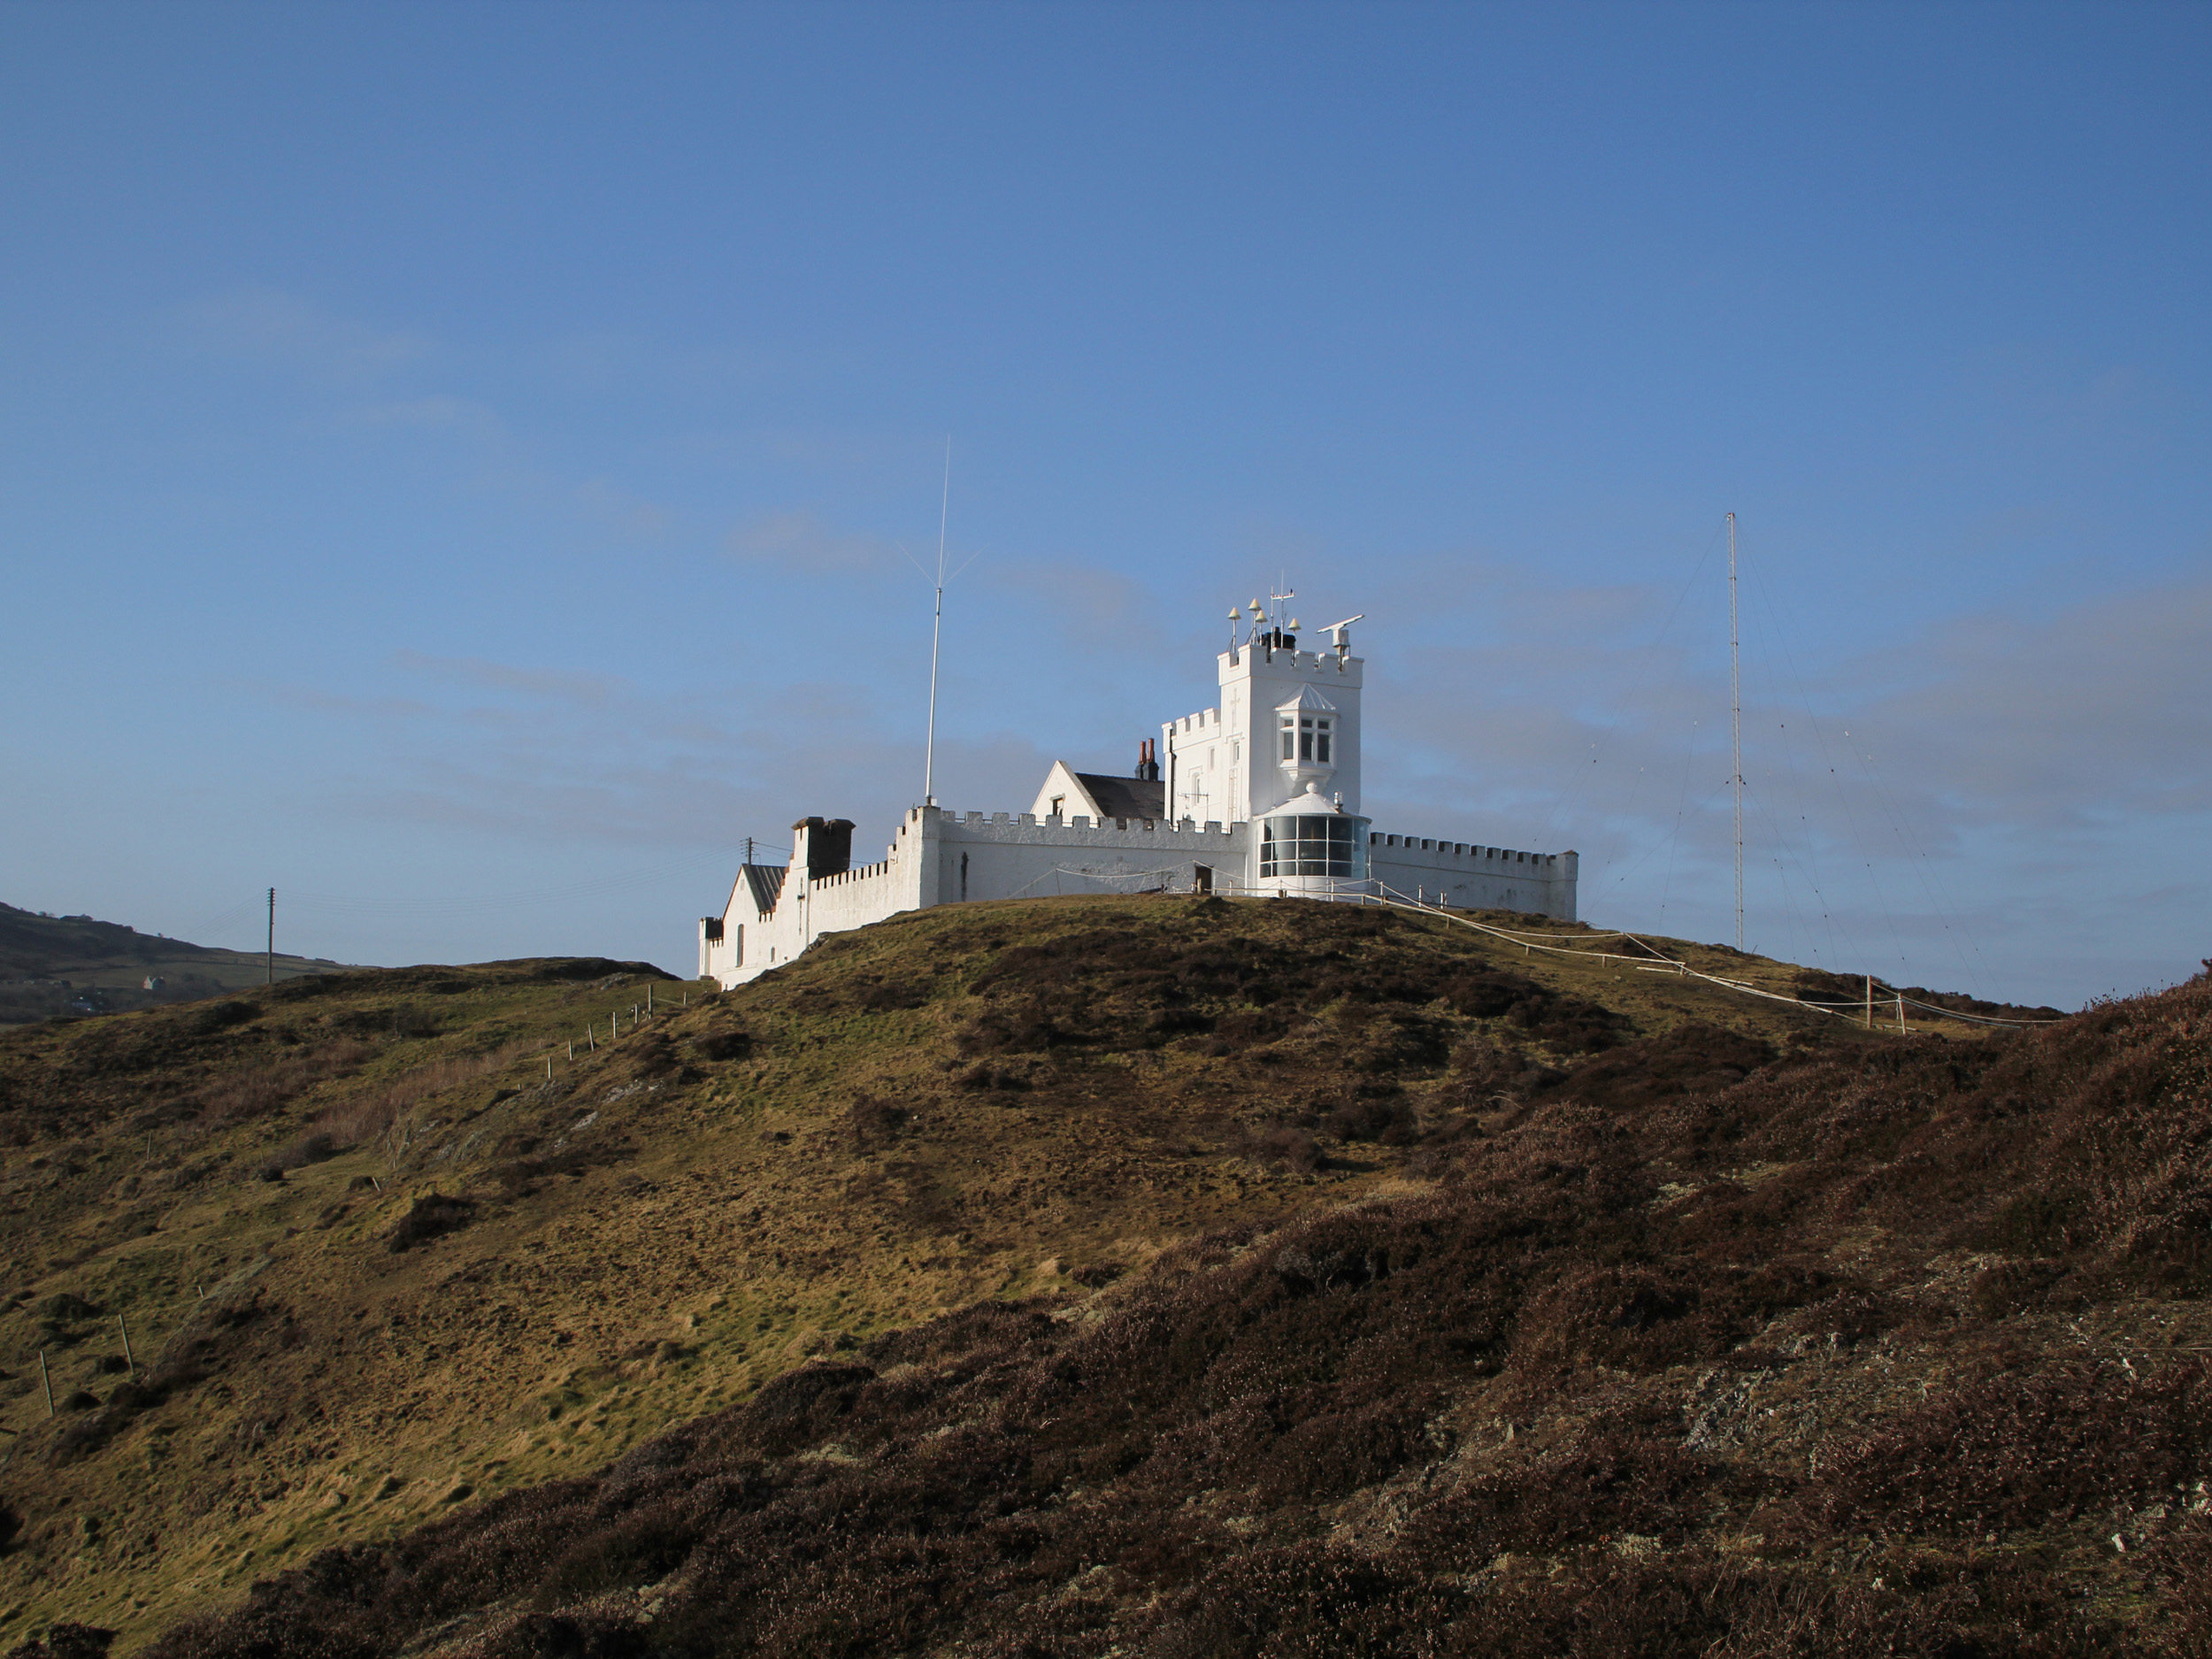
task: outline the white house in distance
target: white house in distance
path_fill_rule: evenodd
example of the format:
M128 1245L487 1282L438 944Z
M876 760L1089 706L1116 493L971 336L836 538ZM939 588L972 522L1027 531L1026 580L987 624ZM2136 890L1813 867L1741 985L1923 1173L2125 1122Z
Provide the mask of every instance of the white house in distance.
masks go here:
M935 904L1083 892L1165 890L1347 900L1388 891L1462 908L1498 909L1574 920L1578 856L1376 832L1360 811L1360 704L1364 660L1349 654L1349 622L1328 630L1325 649L1301 649L1295 619L1271 618L1257 603L1217 661L1218 704L1164 723L1157 740L1143 739L1133 776L1079 772L1056 761L1027 812L949 812L930 803L908 810L881 862L853 865L851 821L810 817L797 822L789 865L744 864L721 914L700 921L700 972L729 988L793 959L820 936Z

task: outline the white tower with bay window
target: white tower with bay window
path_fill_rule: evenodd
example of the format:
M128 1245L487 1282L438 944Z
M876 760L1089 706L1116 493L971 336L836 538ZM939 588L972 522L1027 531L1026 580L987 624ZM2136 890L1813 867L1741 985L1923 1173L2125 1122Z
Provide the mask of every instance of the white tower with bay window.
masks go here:
M1364 661L1350 654L1349 622L1324 632L1319 649L1303 648L1294 628L1260 618L1249 634L1217 657L1218 705L1164 724L1158 749L1170 818L1235 824L1260 818L1295 797L1317 792L1330 808L1357 815L1360 803L1360 705Z
M1360 817L1360 704L1364 662L1350 654L1349 621L1324 631L1316 649L1302 646L1294 621L1270 617L1256 604L1248 630L1216 659L1221 699L1216 707L1164 724L1160 750L1171 818L1225 825L1257 822L1248 878L1271 890L1305 892L1366 876L1367 821Z

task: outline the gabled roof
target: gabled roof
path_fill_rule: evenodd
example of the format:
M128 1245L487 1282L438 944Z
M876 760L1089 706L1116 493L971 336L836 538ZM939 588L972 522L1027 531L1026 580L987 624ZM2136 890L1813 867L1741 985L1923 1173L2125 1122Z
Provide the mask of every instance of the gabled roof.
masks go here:
M1166 815L1167 804L1164 781L1118 775L1077 772L1066 762L1055 760L1032 810L1040 820L1051 815L1056 804L1064 820L1080 816L1102 822L1125 819L1158 821Z

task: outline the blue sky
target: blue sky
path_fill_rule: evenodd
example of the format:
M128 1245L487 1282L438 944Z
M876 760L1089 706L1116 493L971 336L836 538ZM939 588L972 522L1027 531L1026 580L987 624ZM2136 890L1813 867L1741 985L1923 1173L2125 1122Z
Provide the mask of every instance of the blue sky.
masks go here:
M946 434L954 442L940 796L955 808L1020 809L1051 757L1118 770L1158 719L1205 704L1225 611L1286 571L1308 621L1368 612L1368 808L1383 827L1582 853L1586 918L1718 941L1732 935L1723 514L1740 515L1751 945L1826 966L2062 1005L2186 976L2212 948L2211 450L2212 12L2200 6L11 6L0 7L0 565L5 595L0 899L220 942L251 942L270 884L289 949L374 963L594 951L690 970L692 918L719 906L737 847L810 811L853 816L872 844L919 791L931 557Z

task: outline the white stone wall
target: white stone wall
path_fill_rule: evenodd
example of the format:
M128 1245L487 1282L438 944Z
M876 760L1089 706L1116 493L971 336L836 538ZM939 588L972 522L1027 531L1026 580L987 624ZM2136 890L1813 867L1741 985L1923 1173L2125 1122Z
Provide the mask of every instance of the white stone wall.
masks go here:
M1371 876L1396 892L1459 908L1509 910L1547 916L1563 921L1576 921L1578 857L1576 853L1543 854L1473 844L1377 833L1370 847Z
M810 880L803 879L803 867L795 864L778 910L796 902L804 911L792 921L791 939L799 949L822 934L863 926L903 910L920 908L919 887L925 856L917 852Z
M1200 864L1213 872L1217 891L1243 891L1247 877L1248 833L1244 826L1156 823L1040 820L1033 815L955 813L925 808L909 810L885 860L810 880L806 876L809 830L795 830L792 862L772 910L757 912L749 883L740 879L721 918L723 939L710 941L701 926L701 967L726 988L789 962L823 934L870 925L894 915L941 902L1139 890L1162 882L1187 890Z
M721 917L723 939L710 941L702 924L700 968L727 988L791 961L824 933L864 926L903 911L939 903L1144 890L1157 884L1190 891L1200 865L1210 871L1217 892L1262 894L1305 883L1260 884L1256 875L1256 833L1248 823L1063 820L1025 814L955 813L924 807L908 811L884 860L816 879L806 878L808 829L795 830L792 862L773 910L756 912L749 883L740 879ZM1400 893L1460 908L1507 910L1576 920L1578 859L1573 852L1550 855L1378 832L1369 848L1371 878Z
M1238 821L1237 803L1230 784L1231 735L1224 723L1219 707L1203 710L1163 725L1158 753L1172 815L1179 819Z
M1216 871L1217 890L1238 891L1246 879L1248 832L1244 826L1158 821L1151 828L1135 818L1096 824L1021 814L932 813L930 832L940 902L1141 890L1149 877L1167 876L1179 887L1189 886L1196 864Z

